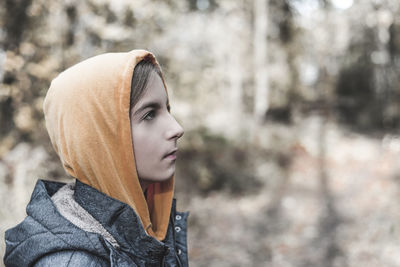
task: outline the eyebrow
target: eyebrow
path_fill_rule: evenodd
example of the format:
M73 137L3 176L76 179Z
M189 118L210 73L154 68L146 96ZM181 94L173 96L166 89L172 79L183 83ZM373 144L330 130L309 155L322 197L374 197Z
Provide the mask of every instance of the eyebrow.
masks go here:
M148 108L160 109L161 107L161 106L159 102L155 102L151 101L153 102L148 102L143 104L134 114L135 115L139 114L139 113ZM170 106L169 101L168 99L166 102L167 109L170 110Z

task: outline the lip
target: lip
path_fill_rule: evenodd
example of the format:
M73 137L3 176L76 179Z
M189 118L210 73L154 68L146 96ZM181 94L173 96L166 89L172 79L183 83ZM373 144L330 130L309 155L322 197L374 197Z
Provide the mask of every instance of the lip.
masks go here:
M174 149L170 151L166 154L165 154L163 158L167 159L174 160L176 159L177 155L176 155L178 150L179 149L175 148Z

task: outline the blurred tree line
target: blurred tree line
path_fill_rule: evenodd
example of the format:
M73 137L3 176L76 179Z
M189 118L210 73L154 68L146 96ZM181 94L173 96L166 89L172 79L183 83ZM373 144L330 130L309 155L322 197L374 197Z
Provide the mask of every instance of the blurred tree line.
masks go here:
M230 141L232 155L246 154L249 150L239 146L242 142L256 150L258 129L267 121L289 124L316 111L334 118L354 130L366 133L392 132L397 130L400 122L399 91L400 38L399 3L389 0L373 0L357 2L343 9L340 0L246 0L234 2L228 0L122 1L89 0L85 1L5 0L0 3L0 109L0 158L21 141L41 143L51 152L43 122L42 102L51 81L59 72L81 60L100 53L143 48L154 52L163 67L175 102L174 111L185 124L185 128L204 139L212 133ZM207 181L205 189L218 187L222 180ZM225 177L210 163L203 164L216 172L209 177ZM196 152L190 150L196 138L187 138L188 155ZM252 167L250 163L240 169L250 176ZM232 186L239 188L246 187L240 183ZM218 153L210 158L218 158Z
M335 195L330 193L328 162L338 162L325 147L327 142L325 121L333 121L348 130L380 138L385 134L397 134L400 124L400 18L400 2L396 0L246 0L239 1L223 0L73 0L59 1L37 0L1 0L0 8L0 198L9 203L0 210L0 231L24 217L23 210L36 178L60 179L65 174L50 144L44 124L42 108L43 100L51 81L59 72L84 59L105 52L127 51L138 48L150 50L155 54L164 70L173 112L185 128L185 137L181 139L178 167L177 191L188 205L194 205L192 228L192 260L200 266L226 266L248 262L243 266L264 266L266 262L279 263L273 255L286 257L294 246L296 251L287 260L299 266L347 266L332 262L346 255L368 259L365 253L356 243L346 246L336 234L345 229L354 230L357 237L362 235L359 226L349 227L339 220L341 210L335 210ZM301 226L317 233L317 241L300 236ZM300 221L302 215L307 219L323 220L321 230L313 229L319 225ZM283 199L290 180L297 178L292 194ZM314 193L320 213L307 206ZM239 210L235 205L237 196L246 197ZM289 213L300 217L285 217L284 206L293 208ZM317 128L300 128L310 122L318 124ZM375 247L386 248L387 241L382 239ZM369 250L371 257L378 256L380 250ZM209 232L209 220L214 220L214 230ZM316 187L303 192L313 182L322 188ZM224 233L220 228L241 230ZM321 120L306 120L316 114ZM298 129L307 129L299 139ZM292 244L307 244L303 250ZM225 210L210 211L215 205ZM320 174L313 177L316 165ZM305 264L299 265L297 259L303 259ZM0 244L0 254L5 249ZM229 248L238 249L233 254Z

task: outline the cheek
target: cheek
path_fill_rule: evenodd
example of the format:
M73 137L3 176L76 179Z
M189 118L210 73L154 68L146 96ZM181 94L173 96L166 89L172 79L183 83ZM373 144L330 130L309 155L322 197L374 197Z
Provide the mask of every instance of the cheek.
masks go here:
M139 131L136 131L133 136L133 140L135 157L136 159L143 158L149 154L151 154L150 153L152 149L152 144L151 139L149 135L143 134Z
M162 157L165 152L166 147L169 148L166 144L166 140L162 136L160 129L162 125L160 125L161 120L157 120L158 124L146 125L137 125L135 129L132 129L132 134L135 158L136 168L140 179L152 181L162 181L171 178L175 171L174 163L162 159Z
M157 150L158 146L156 140L157 140L151 133L151 131L143 129L138 128L133 131L133 140L135 159L137 166L139 172L145 171L154 167L153 165L157 163L159 159L160 155L160 151Z

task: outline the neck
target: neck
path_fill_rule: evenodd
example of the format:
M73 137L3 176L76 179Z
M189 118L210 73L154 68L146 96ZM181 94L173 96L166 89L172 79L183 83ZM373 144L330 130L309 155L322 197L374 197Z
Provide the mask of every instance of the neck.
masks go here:
M147 188L150 183L151 182L141 180L140 178L139 181L139 182L141 186L143 193L145 192Z

